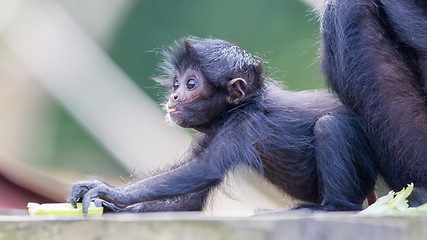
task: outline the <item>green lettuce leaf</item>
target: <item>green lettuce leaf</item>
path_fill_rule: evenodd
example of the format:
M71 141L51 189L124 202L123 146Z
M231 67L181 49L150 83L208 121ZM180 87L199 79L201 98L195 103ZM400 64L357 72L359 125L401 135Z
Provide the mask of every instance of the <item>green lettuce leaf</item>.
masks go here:
M390 191L387 195L380 198L373 204L364 210L359 213L359 215L392 215L413 214L427 214L427 204L422 205L418 207L409 207L407 198L411 193L414 187L413 182L407 186L409 187L403 189L397 193Z
M68 203L54 203L40 204L31 202L27 204L28 211L30 216L46 215L67 216L83 216L82 207L82 203L77 203L77 208L72 207L72 205ZM96 207L92 201L89 206L88 212L88 216L98 216L102 215L103 211L103 207Z

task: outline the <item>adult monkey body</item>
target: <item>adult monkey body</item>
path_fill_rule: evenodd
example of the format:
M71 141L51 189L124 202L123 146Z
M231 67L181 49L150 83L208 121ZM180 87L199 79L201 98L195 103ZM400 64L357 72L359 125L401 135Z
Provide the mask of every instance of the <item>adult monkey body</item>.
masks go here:
M84 213L92 199L96 199L106 207L116 211L144 212L149 211L202 210L207 193L220 183L227 172L241 165L253 168L280 189L297 199L308 202L298 207L329 211L344 211L361 209L362 202L373 189L376 177L376 171L371 154L358 119L331 95L321 91L310 91L294 92L282 90L267 82L268 77L264 75L262 62L229 42L213 39L188 38L178 43L165 53L164 75L157 80L171 90L167 107L171 120L182 127L197 129L199 133L186 163L168 172L125 186L115 188L99 181L91 181L78 183L73 186L69 200L73 204L82 199Z
M397 191L413 181L415 187L413 192L410 196L410 204L417 205L427 203L427 1L403 0L331 0L326 2L322 17L323 59L322 66L330 86L338 95L341 101L362 118L363 126L368 134L375 157L375 161L379 172L391 188Z

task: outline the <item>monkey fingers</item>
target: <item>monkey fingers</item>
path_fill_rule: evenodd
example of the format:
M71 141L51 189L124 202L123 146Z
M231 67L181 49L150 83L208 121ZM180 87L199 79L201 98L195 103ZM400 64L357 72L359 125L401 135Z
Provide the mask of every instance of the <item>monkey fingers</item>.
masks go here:
M100 186L103 186L110 187L106 184L98 180L94 180L92 181L87 181L81 182L74 184L71 190L68 200L69 203L75 208L77 207L76 204L79 200L82 200L82 197L89 191Z
M105 200L98 198L93 199L94 202L96 207L103 207L104 209L103 211L104 213L109 212L118 212L123 211L123 209L118 207L113 203L111 203Z
M77 208L76 204L81 197L88 191L93 188L103 183L97 180L93 180L95 181L89 181L79 182L73 185L69 196L68 198L68 202L75 208Z
M105 184L101 184L91 189L84 194L82 198L82 202L83 216L87 216L89 205L91 201L95 198L98 198L103 199L108 201L111 200L108 196L114 196L113 190L114 191L116 190Z

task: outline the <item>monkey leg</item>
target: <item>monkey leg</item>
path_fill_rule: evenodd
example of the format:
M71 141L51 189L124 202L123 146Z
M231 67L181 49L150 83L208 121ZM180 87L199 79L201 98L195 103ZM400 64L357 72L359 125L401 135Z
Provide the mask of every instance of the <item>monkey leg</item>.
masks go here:
M336 116L332 115L326 115L320 118L316 123L314 128L315 144L315 152L317 168L319 190L321 202L320 209L339 211L348 211L361 210L363 202L369 194L373 191L376 178L376 171L373 157L363 134L363 130L353 116L340 114Z
M398 191L413 181L415 187L427 188L427 118L426 95L422 93L422 78L413 57L413 52L401 42L403 37L398 38L393 30L393 22L388 22L387 14L392 16L390 11L400 9L397 7L391 8L386 12L373 1L351 0L338 0L329 3L325 9L322 23L324 43L323 50L324 54L323 65L331 88L336 92L345 105L361 116L372 147L374 152L378 170L393 190ZM408 11L410 1L393 1L405 7L399 10ZM410 37L404 41L414 49L417 43ZM426 48L425 35L412 38L418 41L422 41L424 49ZM425 32L424 26L421 31L417 30L417 34ZM410 19L407 14L404 19ZM383 1L385 4L392 1Z

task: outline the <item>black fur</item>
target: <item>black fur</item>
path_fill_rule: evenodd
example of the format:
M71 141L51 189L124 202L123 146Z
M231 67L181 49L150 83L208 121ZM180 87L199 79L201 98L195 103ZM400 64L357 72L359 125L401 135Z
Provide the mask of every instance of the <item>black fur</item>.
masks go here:
M293 92L277 88L263 73L262 62L229 42L216 39L203 39L191 37L175 44L170 50L165 53L166 60L164 64L165 74L159 81L171 89L172 95L177 94L171 83L177 78L177 73L182 75L189 69L200 73L207 82L207 89L214 88L214 93L209 101L201 100L184 102L182 110L192 109L188 116L192 121L185 122L185 127L197 127L200 131L187 163L173 170L128 186L113 188L101 182L85 182L74 185L70 197L70 202L74 203L82 197L85 208L93 197L104 199L104 206L114 204L116 211L125 211L130 205L152 201L163 201L169 198L178 199L176 207L167 208L167 210L183 210L182 205L188 206L189 199L181 196L196 193L194 197L202 206L204 202L198 193L205 193L220 183L227 172L241 166L253 168L280 189L297 199L308 202L303 208L331 211L361 210L362 202L373 189L376 177L376 170L358 117L342 105L331 95L323 91L309 91ZM235 78L244 78L247 82L245 98L238 103L231 103L226 101L228 83ZM139 211L145 211L146 204L140 204ZM205 112L219 112L214 115L206 115ZM147 207L154 211L161 211L166 207L155 209ZM195 105L201 113L193 112Z
M373 151L374 150L377 169L392 189L398 191L413 181L416 188L412 197L415 206L427 201L427 14L427 2L411 0L331 0L326 2L325 8L322 15L323 59L322 66L330 86L338 95L341 101L353 111L361 117L364 128L368 134Z

